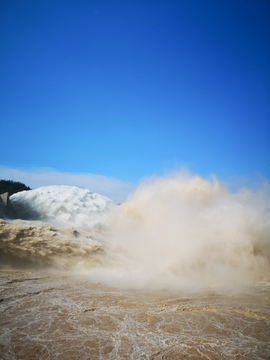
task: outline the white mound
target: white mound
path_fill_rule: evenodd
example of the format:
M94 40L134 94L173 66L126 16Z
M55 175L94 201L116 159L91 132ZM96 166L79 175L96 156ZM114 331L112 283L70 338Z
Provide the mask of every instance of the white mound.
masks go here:
M50 186L28 191L22 191L11 196L10 199L19 217L26 220L38 220L50 223L54 225L63 226L67 225L92 227L97 224L104 222L109 212L115 205L112 200L104 196L94 193L87 189L82 189L72 186Z

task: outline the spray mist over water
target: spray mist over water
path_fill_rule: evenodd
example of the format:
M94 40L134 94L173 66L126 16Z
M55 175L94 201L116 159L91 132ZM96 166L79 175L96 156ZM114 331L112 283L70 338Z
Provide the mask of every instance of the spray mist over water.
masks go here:
M108 201L76 189L40 189L34 193L16 195L16 201L24 216L28 214L28 220L5 221L0 219L0 269L3 261L8 265L19 267L27 271L1 271L1 321L2 331L0 345L6 359L17 358L32 359L34 354L42 358L65 359L75 358L86 359L143 359L180 359L229 359L234 358L269 359L270 349L269 345L270 261L269 187L265 185L259 190L242 189L234 193L221 186L215 178L210 181L180 173L169 177L152 179L141 184L122 206L112 206L107 220L100 225L102 219L106 219ZM122 288L132 288L137 290L127 291ZM34 215L37 221L28 221ZM257 284L247 280L256 280Z
M245 188L233 193L223 186L215 179L207 180L181 172L166 177L152 178L143 182L137 188L121 206L112 206L109 199L104 199L98 194L93 197L91 193L80 189L67 187L56 188L49 187L14 195L11 200L28 215L28 220L33 220L30 215L34 214L36 220L69 224L74 228L54 228L33 222L2 222L0 232L0 254L2 259L12 258L11 266L16 266L16 262L21 264L33 264L55 268L71 269L85 273L93 279L118 287L166 289L196 289L211 286L223 286L237 289L249 281L270 277L270 192L268 184L264 184L257 191Z
M107 222L109 231L107 241L125 251L130 261L115 273L99 275L99 280L112 281L117 285L124 286L166 288L221 286L238 287L249 279L256 279L269 276L270 246L270 192L267 184L256 192L246 188L234 193L221 186L215 178L208 180L182 173L178 173L168 177L162 177L143 182L121 207L114 209Z

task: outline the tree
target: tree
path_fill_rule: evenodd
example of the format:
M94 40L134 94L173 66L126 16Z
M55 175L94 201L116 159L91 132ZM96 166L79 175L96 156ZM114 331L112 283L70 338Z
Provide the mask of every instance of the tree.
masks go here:
M11 180L0 180L0 194L7 192L8 192L10 197L12 195L15 193L25 190L31 190L31 188L20 182L16 182Z

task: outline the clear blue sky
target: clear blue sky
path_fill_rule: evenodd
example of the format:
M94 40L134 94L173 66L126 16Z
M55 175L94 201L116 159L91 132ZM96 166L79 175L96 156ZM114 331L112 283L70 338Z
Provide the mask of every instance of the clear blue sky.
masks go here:
M160 174L184 165L203 176L213 173L223 180L231 176L252 176L255 172L270 178L270 2L266 0L203 0L151 1L31 0L3 0L0 5L1 49L0 71L1 87L0 112L1 138L0 165L12 168L52 168L60 172L98 174L115 177L124 181L135 182L142 176Z

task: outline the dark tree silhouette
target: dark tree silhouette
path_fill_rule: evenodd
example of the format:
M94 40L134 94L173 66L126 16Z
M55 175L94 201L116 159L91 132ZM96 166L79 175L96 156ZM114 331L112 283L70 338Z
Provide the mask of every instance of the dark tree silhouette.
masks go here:
M31 190L31 188L20 182L16 182L11 180L0 180L0 194L7 192L9 193L9 197L10 196L15 193L25 190Z

